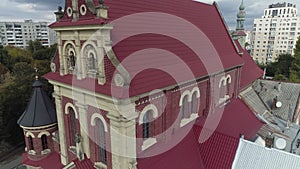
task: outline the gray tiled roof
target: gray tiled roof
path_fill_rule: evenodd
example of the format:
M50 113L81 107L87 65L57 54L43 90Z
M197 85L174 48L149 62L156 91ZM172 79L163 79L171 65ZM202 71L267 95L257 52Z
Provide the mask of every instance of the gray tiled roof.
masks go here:
M39 127L53 124L57 123L56 110L54 105L48 96L42 88L42 83L38 80L36 80L33 85L33 91L30 102L28 104L26 109L18 121L18 124L23 127Z
M299 126L294 123L291 123L292 118L294 115L295 108L297 107L299 93L300 91L300 84L288 83L282 82L280 83L275 81L261 80L257 80L252 87L250 87L242 92L240 96L243 100L253 111L257 116L259 118L267 124L259 130L258 135L264 139L268 133L271 133L273 136L286 139L287 143L285 150L286 152L294 151L296 143L295 144L294 140L300 138L300 134L298 136ZM278 101L282 102L282 107L274 109L272 109L273 99L277 96Z
M264 119L261 120L265 121L266 120L271 123L275 123L275 120L272 114L270 114L270 110L269 109L261 99L252 87L249 87L249 88L242 92L240 95L241 96L243 101L252 109L252 111Z
M260 99L256 92L255 91L252 87L249 87L249 88L242 92L241 95L243 100L249 105L251 105L251 108L253 108L255 112L255 113L262 114L267 111L268 111L267 107L264 104Z
M254 83L253 87L256 92L266 105L269 110L276 116L286 121L288 120L292 120L298 101L300 90L300 84L292 83L280 82L265 80L259 80ZM282 107L273 109L272 108L273 99L277 96L278 101L282 102Z

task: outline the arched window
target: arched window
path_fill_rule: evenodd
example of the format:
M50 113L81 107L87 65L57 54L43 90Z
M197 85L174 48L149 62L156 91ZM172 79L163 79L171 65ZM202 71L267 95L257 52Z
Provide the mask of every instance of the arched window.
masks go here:
M48 149L47 138L47 136L46 135L42 135L41 139L42 143L42 149L44 150Z
M29 143L28 142L29 145L29 150L34 150L33 141L32 136L29 136L29 141L28 139Z
M220 90L219 96L220 94L219 98L224 98L225 96L226 88L225 84L226 86L225 81L225 79L221 79L220 84L219 88L220 87L219 91Z
M69 107L68 109L69 115L70 116L69 119L69 128L70 142L70 146L76 146L76 140L75 142L76 137L75 137L77 133L77 122L75 113L73 109L74 108Z
M87 71L95 71L97 68L97 53L95 45L93 42L87 42L87 44L83 46L82 54L83 56L86 60Z
M70 54L69 59L70 57L70 64L73 69L75 66L75 62L76 64L75 59L75 55L73 51L71 51Z
M191 107L191 113L198 113L198 103L197 94L195 91L192 96Z
M188 116L188 112L187 110L188 104L187 106L188 102L188 96L185 96L182 101L181 112L181 117L182 119Z
M100 158L99 157L100 162L105 163L105 165L107 161L106 148L106 142L105 129L104 125L100 119L97 119L96 122L97 130L96 128L97 134L97 143L99 148L99 152Z
M96 68L96 61L95 57L93 53L90 53L88 57L88 69L91 70L95 70Z
M68 68L70 73L71 72L75 69L76 61L76 55L75 51L76 51L74 46L70 43L68 43L65 48L64 50L65 50L66 59L67 63L67 70Z
M226 91L226 95L230 96L229 95L230 93L230 88L231 80L232 79L228 78L226 80L226 89L227 87Z
M143 119L143 138L144 140L151 137L151 133L149 132L151 132L150 125L150 115L151 111L147 111L144 116Z

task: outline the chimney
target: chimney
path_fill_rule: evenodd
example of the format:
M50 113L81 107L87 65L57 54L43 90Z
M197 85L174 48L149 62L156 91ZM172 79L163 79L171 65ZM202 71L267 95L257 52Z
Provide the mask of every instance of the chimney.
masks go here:
M99 0L99 6L96 7L96 14L98 18L108 19L108 8L110 8L104 5L104 0Z
M273 110L277 108L276 105L276 104L278 101L278 97L276 96L273 100L271 109L273 109Z
M277 88L278 92L281 92L281 82L279 82Z
M266 137L265 142L265 147L270 148L272 148L274 143L274 138L270 132L269 132Z
M58 6L58 10L59 11L55 12L56 17L56 21L59 22L61 18L62 18L64 13L63 14L62 7L60 6Z
M296 148L300 148L300 139L297 139Z

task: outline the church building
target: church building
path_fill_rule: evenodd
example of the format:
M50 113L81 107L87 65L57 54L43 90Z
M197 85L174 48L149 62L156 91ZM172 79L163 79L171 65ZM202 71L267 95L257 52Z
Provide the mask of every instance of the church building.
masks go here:
M28 168L59 169L87 169L91 168L106 169L222 169L231 168L241 135L248 140L256 139L256 134L263 124L239 97L240 92L247 88L258 78L262 76L262 72L238 42L232 39L216 3L210 4L189 0L167 0L153 1L131 0L66 0L64 10L60 6L55 14L57 21L48 26L57 32L57 52L51 63L51 72L43 76L54 86L54 105L41 88L41 82L37 79L33 86L33 94L27 108L18 123L24 130L26 145L23 162Z

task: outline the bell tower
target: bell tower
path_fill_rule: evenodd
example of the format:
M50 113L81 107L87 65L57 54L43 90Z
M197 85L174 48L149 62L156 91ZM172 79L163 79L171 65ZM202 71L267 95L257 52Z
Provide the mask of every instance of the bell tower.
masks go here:
M244 25L246 13L245 12L245 8L243 0L242 0L241 4L239 8L239 12L237 14L237 22L236 31L244 31Z
M239 7L239 12L237 14L237 19L236 30L232 35L233 39L237 39L242 47L245 48L246 48L246 39L247 35L245 31L244 25L246 13L245 10L245 6L243 0L242 1Z
M104 69L104 49L105 43L110 43L110 31L112 27L105 23L108 18L108 7L104 5L104 0L97 1L95 0L66 0L65 9L63 13L61 7L59 7L57 12L55 12L56 18L56 22L49 26L56 31L58 40L58 47L59 63L52 63L53 72L59 71L61 76L70 75L76 77L76 79L80 80L88 78L94 78L98 80L98 84L103 85L106 81ZM55 69L59 67L59 70Z

